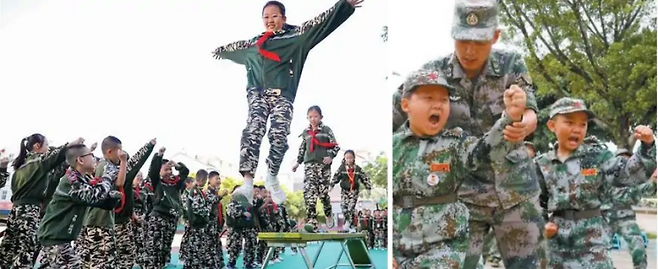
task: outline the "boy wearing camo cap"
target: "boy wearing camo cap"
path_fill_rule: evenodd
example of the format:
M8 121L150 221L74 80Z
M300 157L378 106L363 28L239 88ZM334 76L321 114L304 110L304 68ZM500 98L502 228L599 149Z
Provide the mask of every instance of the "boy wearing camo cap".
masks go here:
M635 186L645 181L656 166L654 135L652 130L646 126L635 127L635 137L642 142L638 151L629 159L618 157L601 145L592 143L583 143L587 132L588 121L595 116L585 105L581 99L561 98L551 106L550 119L546 126L557 136L557 148L537 157L537 172L542 190L540 201L547 213L552 213L550 218L545 214L548 223L546 227L546 236L549 240L549 268L614 268L608 252L610 245L607 225L602 216L600 208L610 197L615 197L623 201L628 200L632 193L632 188L615 188L614 185Z
M525 109L526 97L525 92L518 88L504 91L506 109L502 116L494 125L492 129L479 139L468 136L460 128L444 129L450 114L450 96L454 94L454 88L447 83L443 74L438 71L421 70L410 75L404 84L401 105L408 118L401 131L394 135L393 142L394 165L393 170L393 199L394 203L393 216L393 240L394 256L399 268L458 268L464 261L468 247L468 227L469 211L465 205L458 200L457 193L466 174L476 169L482 164L493 162L499 167L507 167L505 156L515 148L522 149L522 145L509 143L503 140L503 129L508 125L520 120Z

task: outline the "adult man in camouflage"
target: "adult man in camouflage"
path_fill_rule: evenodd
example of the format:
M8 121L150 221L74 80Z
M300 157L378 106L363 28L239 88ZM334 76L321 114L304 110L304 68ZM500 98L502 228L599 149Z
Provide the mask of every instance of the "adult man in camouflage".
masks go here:
M639 203L642 197L656 196L656 182L650 179L648 182L632 188L635 190L632 196L632 203L606 203L601 206L603 215L611 229L611 236L615 234L622 237L627 242L629 251L631 255L633 263L635 269L647 269L647 258L646 249L644 244L644 240L641 235L641 231L637 223L635 211L633 210L632 206ZM629 159L632 155L627 149L619 149L615 155ZM616 202L620 201L619 197L613 197L607 202ZM652 178L656 176L655 171Z
M496 120L500 118L504 109L503 92L514 84L520 87L526 92L527 97L526 110L521 121L506 127L504 132L506 141L521 143L536 127L538 110L531 80L521 54L491 48L498 39L500 34L498 27L498 3L494 0L457 0L455 4L455 19L452 30L452 35L455 40L455 50L453 54L428 62L421 69L440 70L448 76L448 83L456 88L455 95L451 97L450 107L451 111L446 128L460 127L471 136L482 136L486 130L490 130ZM521 171L514 177L494 173L492 166L477 170L465 180L460 191L460 200L468 206L470 213L470 246L463 269L472 269L476 267L482 255L484 237L492 227L495 232L496 238L506 269L526 268L539 268L545 266L545 243L541 232L544 226L538 199L540 189L533 171ZM407 118L400 108L401 88L393 95L393 126L395 132ZM508 156L510 160L521 162L530 157L527 153L518 151Z

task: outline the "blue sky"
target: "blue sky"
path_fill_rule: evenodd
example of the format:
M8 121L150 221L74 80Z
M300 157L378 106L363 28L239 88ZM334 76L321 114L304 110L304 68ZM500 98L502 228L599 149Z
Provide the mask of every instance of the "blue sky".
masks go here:
M170 151L183 149L196 154L217 156L238 163L240 134L246 123L247 107L245 93L246 78L244 68L229 61L217 61L210 54L216 47L241 39L250 38L262 31L261 10L265 1L188 1L124 0L102 1L66 0L2 0L0 39L0 87L2 91L2 107L6 115L0 135L0 146L12 152L17 152L20 139L34 132L40 132L59 144L81 136L91 141L98 141L110 133L124 140L124 147L132 152L154 136ZM298 136L306 125L305 112L310 105L319 105L323 109L326 124L332 127L342 147L377 152L390 150L390 95L381 91L385 88L386 64L385 47L380 38L381 30L386 21L386 1L366 1L346 23L312 51L306 64L295 104L295 114L289 139L290 147L282 168L288 170L294 161L299 142ZM297 24L312 18L332 6L335 0L286 0L289 23ZM265 137L263 143L260 168L265 168L264 161L270 145Z

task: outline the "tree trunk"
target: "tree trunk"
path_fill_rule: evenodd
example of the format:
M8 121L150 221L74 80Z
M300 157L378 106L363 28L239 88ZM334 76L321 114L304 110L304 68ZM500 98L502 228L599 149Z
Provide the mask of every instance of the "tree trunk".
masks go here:
M618 131L617 132L618 136L615 136L615 144L617 145L618 149L626 149L630 151L632 150L632 146L635 142L630 140L634 140L629 130L630 123L629 119L626 115L622 115L619 120L620 124L618 127Z

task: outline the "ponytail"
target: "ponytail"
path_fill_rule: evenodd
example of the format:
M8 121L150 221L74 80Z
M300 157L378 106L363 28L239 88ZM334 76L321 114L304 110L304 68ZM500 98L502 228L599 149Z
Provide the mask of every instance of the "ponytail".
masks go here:
M12 164L12 166L14 170L15 171L23 165L27 156L28 151L27 146L28 138L26 137L21 140L20 146L20 150L19 154L14 160Z
M44 146L45 136L38 133L35 133L21 140L19 156L13 161L12 166L15 172L19 168L24 164L25 164L28 153L32 150L33 146L38 143Z

